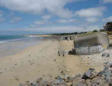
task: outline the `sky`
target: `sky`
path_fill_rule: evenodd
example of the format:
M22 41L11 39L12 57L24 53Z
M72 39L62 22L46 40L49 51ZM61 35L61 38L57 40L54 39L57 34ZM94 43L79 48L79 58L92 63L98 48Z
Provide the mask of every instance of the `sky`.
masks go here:
M109 21L112 21L112 0L0 0L0 34L5 33L21 33L25 32L36 33L57 33L70 32L74 32L91 31L97 29L97 30L102 29L103 29L104 24Z

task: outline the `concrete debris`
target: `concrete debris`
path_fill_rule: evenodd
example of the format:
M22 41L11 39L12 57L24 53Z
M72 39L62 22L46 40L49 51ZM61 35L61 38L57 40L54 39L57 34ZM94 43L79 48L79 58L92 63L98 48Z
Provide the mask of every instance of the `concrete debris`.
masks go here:
M63 50L59 50L58 52L58 56L64 56L68 53L67 52Z
M91 68L85 73L84 74L82 78L83 79L87 80L85 79L91 79L95 77L96 75L95 69Z
M112 86L112 63L108 63L110 62L106 63L105 62L104 69L102 71L98 72L95 71L95 69L91 68L86 72L82 75L77 75L73 77L71 77L67 75L64 76L66 77L61 77L61 75L56 77L54 80L47 81L42 78L37 79L37 80L36 82L32 82L28 81L24 84L20 84L19 86Z
M103 52L102 57L110 57L110 54L108 53L104 53Z

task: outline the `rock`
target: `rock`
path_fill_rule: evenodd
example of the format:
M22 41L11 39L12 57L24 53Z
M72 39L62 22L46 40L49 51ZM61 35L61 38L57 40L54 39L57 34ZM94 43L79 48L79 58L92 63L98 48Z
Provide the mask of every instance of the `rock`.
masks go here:
M109 84L109 86L112 86L112 84Z
M72 82L73 80L73 78L66 75L65 74L64 81L67 82Z
M57 76L53 82L52 80L52 84L49 86L67 86L67 84L66 79L59 76Z
M20 83L19 86L24 86L24 85Z
M104 64L104 68L108 68L112 67L112 63L111 62L107 62L105 63Z
M107 80L105 81L109 83L110 81L111 83L112 77L112 63L108 63L110 62L106 63L105 62L104 69L102 72L102 76L104 76L104 79Z
M86 79L85 80L94 78L96 75L95 69L91 68L85 73L84 74L82 78L82 79Z
M87 86L86 83L79 82L77 85L78 86Z
M89 79L87 80L86 81L87 86L91 86L91 80Z
M36 86L36 84L32 83L29 84L32 86Z
M24 86L31 86L30 81L26 81Z
M70 77L68 74L67 76L65 72L63 75L63 70L61 75L56 77L56 78L51 81L42 80L44 79L42 78L36 79L38 80L34 83L35 82L30 83L30 81L28 81L23 85L24 84L19 84L19 86L112 86L112 63L108 63L110 62L106 63L105 62L104 69L98 73L95 72L95 69L91 68L86 72L82 75L84 76L80 75L81 74L74 76L76 77Z
M73 86L78 86L76 85L82 81L82 79L78 74L77 76L73 78L72 85Z
M36 82L38 83L43 80L41 77L37 79Z
M55 83L59 83L64 82L64 79L59 76L58 76L55 81L57 82Z
M52 80L51 86L67 86L65 81L55 80L53 82Z
M61 49L59 50L58 51L58 56L63 56L63 58L66 54L65 50Z
M87 86L86 82L84 81L86 80L74 80L72 84L72 86Z
M102 57L110 57L110 54L108 53L104 53L103 52Z
M41 81L39 84L39 86L50 86L50 82L46 81Z
M104 86L104 80L102 78L98 77L94 78L91 82L91 86Z
M106 70L103 74L105 76L105 80L108 82L110 82L112 73L111 72L110 70Z

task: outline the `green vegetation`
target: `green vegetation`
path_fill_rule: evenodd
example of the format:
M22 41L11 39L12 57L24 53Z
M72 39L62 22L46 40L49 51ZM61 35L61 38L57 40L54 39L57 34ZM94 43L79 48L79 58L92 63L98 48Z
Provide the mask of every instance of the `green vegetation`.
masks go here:
M57 36L64 35L74 35L87 33L88 32L75 32L71 33L56 33L51 35L59 35Z

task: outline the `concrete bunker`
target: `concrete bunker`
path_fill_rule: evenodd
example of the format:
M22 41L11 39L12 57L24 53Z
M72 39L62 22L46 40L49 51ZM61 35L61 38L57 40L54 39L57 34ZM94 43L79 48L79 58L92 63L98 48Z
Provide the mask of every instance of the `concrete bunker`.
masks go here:
M77 55L78 54L88 54L99 53L108 48L109 44L109 42L108 35L106 33L96 32L98 33L93 33L82 36L75 38L74 43L74 47Z
M75 36L76 35L68 35L64 36L61 36L59 42L58 55L60 56L64 56L68 54L69 52L70 51L74 49L74 41L73 43Z
M99 53L103 51L109 47L109 39L107 33L101 32L93 32L95 33L82 34L78 35L74 35L62 36L60 42L59 41L60 45L59 49L58 54L64 56L68 54L72 54L73 55L77 54L79 55L83 55L88 54L86 55L97 53Z
M67 41L71 40L74 40L74 37L76 36L72 35L69 35L65 36L61 36L61 40L69 40Z

